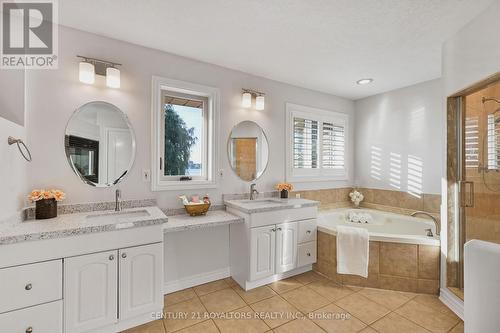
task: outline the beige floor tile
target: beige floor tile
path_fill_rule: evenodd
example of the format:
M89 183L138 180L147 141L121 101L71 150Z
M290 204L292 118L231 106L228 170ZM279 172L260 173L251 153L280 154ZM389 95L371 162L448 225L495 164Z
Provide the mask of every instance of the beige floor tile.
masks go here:
M164 296L164 302L165 306L174 304L191 299L192 298L196 297L196 295L193 289L192 288L188 288L183 290L168 294Z
M164 319L164 323L166 330L168 333L182 329L204 321L207 314L205 308L198 298L194 298L189 300L165 307L166 318Z
M200 297L200 299L208 311L211 312L219 313L231 311L243 307L247 304L243 300L234 290L229 288L217 291Z
M389 290L370 288L364 288L358 293L377 303L382 305L391 310L395 310L411 299L415 296L414 294Z
M268 285L270 287L279 294L298 288L302 286L302 283L293 278L288 278L286 279L274 282Z
M278 294L269 287L267 286L258 287L248 291L243 290L240 286L236 286L232 288L242 297L245 302L249 304L257 302L267 298L273 297L274 296Z
M390 310L383 306L379 304L374 302L363 296L358 293L355 293L339 300L334 303L350 313L364 322L369 325L377 320L381 318L390 312Z
M281 295L283 298L305 314L325 306L330 303L330 301L311 289L306 286L304 286L285 293Z
M267 332L269 328L262 320L258 318L256 314L250 307L246 306L246 307L233 311L226 313L224 319L214 319L214 320L221 333L243 332L248 333L260 333Z
M421 304L413 300L412 300L407 303L395 311L397 313L425 328L435 333L443 333L447 332L456 325L460 320L456 317L436 310L426 305Z
M334 304L331 304L323 308L317 310L312 313L313 317L311 317L313 321L326 331L330 333L351 333L358 332L367 326L364 323L344 310L340 308Z
M198 296L201 296L217 291L227 288L229 288L229 284L228 284L224 279L211 282L194 287L194 290Z
M379 332L382 333L430 333L429 331L407 319L393 312L384 317L371 325L374 328Z
M452 311L445 305L439 300L438 296L432 295L418 295L413 299L417 302L433 309L452 316L452 317L456 317L456 316L453 311Z
M232 277L227 277L229 278L225 278L224 281L226 281L227 284L231 287L237 286L238 284L234 279L233 281Z
M370 327L367 327L365 328L358 333L380 333L378 332L374 329ZM402 331L401 333L403 333Z
M215 324L212 320L207 320L203 322L189 327L188 327L177 332L175 333L219 333L219 331Z
M164 325L163 324L162 320L157 320L152 322L121 332L124 333L165 333Z
M337 300L352 294L355 292L353 290L347 287L341 286L332 282L324 282L320 281L318 282L313 282L307 285L310 288L315 291L319 294L331 301Z
M251 305L252 309L260 316L269 327L275 328L295 319L303 316L300 314L299 310L294 307L279 296L274 296L274 297L255 303Z
M464 333L464 322L461 322L453 328L450 332L451 333Z
M313 271L309 271L295 276L293 278L305 285L306 284L317 281L327 281L329 280L325 277Z
M312 321L306 318L300 318L302 319L297 319L287 323L274 329L274 332L279 333L323 333L324 331Z

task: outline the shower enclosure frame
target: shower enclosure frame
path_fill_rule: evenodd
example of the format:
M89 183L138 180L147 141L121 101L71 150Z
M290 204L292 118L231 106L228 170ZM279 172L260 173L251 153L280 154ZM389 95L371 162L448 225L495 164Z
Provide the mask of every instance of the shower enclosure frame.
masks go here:
M446 248L441 251L446 253L444 263L442 267L442 289L444 288L447 294L445 298L455 298L450 300L463 311L463 299L457 296L450 288L456 287L463 288L463 245L466 239L465 230L466 215L465 208L474 205L474 191L473 182L465 180L465 139L463 133L463 129L465 125L465 97L500 82L500 72L494 75L452 95L447 98L447 138L446 175L447 185L446 194L447 198L446 221Z

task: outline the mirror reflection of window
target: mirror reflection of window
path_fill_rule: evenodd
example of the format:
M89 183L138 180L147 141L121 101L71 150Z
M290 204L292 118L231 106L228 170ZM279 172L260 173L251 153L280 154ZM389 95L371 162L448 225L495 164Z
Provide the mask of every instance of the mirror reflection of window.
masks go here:
M249 121L245 121L240 123L233 128L228 141L228 154L230 165L237 176L244 181L254 181L262 175L267 165L269 151L267 139L262 129L256 123Z

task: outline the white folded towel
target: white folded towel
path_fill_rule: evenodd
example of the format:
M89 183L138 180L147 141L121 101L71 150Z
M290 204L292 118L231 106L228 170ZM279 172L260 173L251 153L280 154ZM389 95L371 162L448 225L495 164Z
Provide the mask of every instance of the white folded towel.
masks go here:
M337 226L337 230L336 241L337 247L336 251L337 255L337 273L342 274L347 274L358 275L367 278L368 274L369 250L369 234L367 229L347 226Z

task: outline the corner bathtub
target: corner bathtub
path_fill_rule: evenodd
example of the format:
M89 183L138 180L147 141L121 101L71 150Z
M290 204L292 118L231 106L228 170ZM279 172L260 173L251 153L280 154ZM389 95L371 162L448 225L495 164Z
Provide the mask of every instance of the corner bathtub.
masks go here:
M433 221L427 219L369 209L340 208L342 209L336 209L320 211L318 215L318 230L332 235L336 235L336 229L337 225L343 225L368 229L369 235L370 241L377 241L398 243L428 245L440 246L439 236L436 236L436 229ZM354 213L360 214L368 214L372 217L369 223L358 223L349 221L349 215ZM427 236L426 229L431 229L434 237Z

